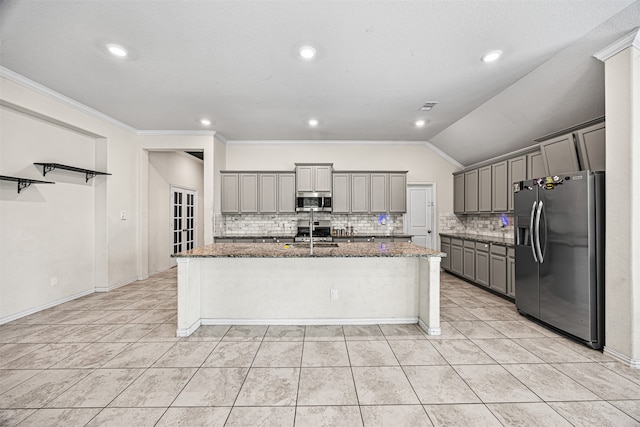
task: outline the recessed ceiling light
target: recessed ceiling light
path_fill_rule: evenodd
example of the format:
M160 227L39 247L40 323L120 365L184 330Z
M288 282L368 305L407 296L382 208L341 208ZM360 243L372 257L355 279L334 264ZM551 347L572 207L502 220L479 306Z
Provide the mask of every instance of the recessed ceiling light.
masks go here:
M486 53L482 56L481 60L484 62L493 62L497 60L502 56L503 52L500 50L494 50Z
M309 119L308 122L309 126L314 127L318 126L319 122L317 119Z
M108 51L113 55L117 57L124 57L128 56L128 50L123 47L119 45L115 44L107 44L106 46Z
M416 127L424 127L426 125L426 121L421 119L416 121L414 123Z
M301 59L306 60L308 61L313 59L316 55L316 50L314 47L307 45L303 46L301 46L298 51L298 53Z
M208 119L204 118L200 120L201 125L206 126L207 126L211 125L211 121Z

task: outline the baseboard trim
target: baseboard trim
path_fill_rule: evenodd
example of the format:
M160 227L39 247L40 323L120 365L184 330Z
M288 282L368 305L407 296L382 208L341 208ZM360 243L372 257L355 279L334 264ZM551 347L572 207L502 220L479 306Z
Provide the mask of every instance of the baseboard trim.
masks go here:
M95 288L95 292L108 292L116 289L121 287L135 282L138 281L137 277L134 277L107 287L97 287Z
M188 328L184 329L177 329L176 332L177 337L187 337L189 336L198 329L201 325L201 320L199 320L195 322Z
M603 349L603 352L608 354L622 362L626 364L630 367L634 369L640 369L640 360L636 359L632 359L625 355L605 346Z
M0 325L4 324L41 311L50 308L70 301L93 293L96 291L93 289L88 290L84 291L40 306L17 313L7 316L0 318Z
M441 328L431 328L425 323L424 323L422 319L418 319L418 325L429 335L434 335L438 336L441 335Z
M324 318L310 318L296 319L290 318L284 319L280 318L274 319L229 319L223 318L201 319L200 322L201 325L362 325L385 324L414 324L418 323L418 317L408 317L404 318L332 318L328 319Z

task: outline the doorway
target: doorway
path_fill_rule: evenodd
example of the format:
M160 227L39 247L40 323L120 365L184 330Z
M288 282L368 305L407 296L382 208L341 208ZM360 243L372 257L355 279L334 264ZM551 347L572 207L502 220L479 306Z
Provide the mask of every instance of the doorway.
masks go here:
M171 185L171 198L170 202L171 216L171 254L173 254L194 248L196 245L196 231L197 193L195 190L180 187ZM176 264L175 258L170 258L170 266L174 267Z
M407 234L413 235L412 242L416 245L431 249L435 249L436 240L435 233L435 185L432 183L428 184L407 184L407 212L405 216L405 225Z

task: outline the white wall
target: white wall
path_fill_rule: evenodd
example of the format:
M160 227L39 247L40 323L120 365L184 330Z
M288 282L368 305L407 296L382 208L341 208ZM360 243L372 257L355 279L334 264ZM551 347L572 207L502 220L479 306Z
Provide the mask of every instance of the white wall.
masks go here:
M36 167L33 162L47 162L67 164L94 170L96 140L89 137L2 107L0 111L1 142L0 147L0 174L52 181L57 184L34 184L18 193L16 183L0 181L0 318L54 301L93 291L94 285L95 208L94 199L95 194L94 183L106 178L98 177L85 183L85 174L56 170L43 177L41 167ZM57 285L51 286L51 277L57 278Z
M196 239L196 246L202 245L204 241L203 206L203 162L196 158L185 153L169 152L149 152L149 262L148 267L150 275L170 268L171 241L172 243L171 225L170 186L174 185L189 189L195 190L197 194Z
M226 148L226 170L293 170L296 163L307 163L312 162L333 163L335 170L408 170L407 183L421 183L432 182L436 183L437 213L453 213L453 172L459 170L456 166L438 155L425 144L420 143L386 142L347 142L334 143L307 141L268 141L252 143L230 141Z

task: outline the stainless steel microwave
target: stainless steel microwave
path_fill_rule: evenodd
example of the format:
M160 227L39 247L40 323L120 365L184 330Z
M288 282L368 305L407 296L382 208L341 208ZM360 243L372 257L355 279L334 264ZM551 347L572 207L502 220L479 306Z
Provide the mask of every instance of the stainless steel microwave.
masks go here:
M317 211L328 212L332 212L332 200L331 193L325 192L298 192L296 198L296 212L302 212Z

